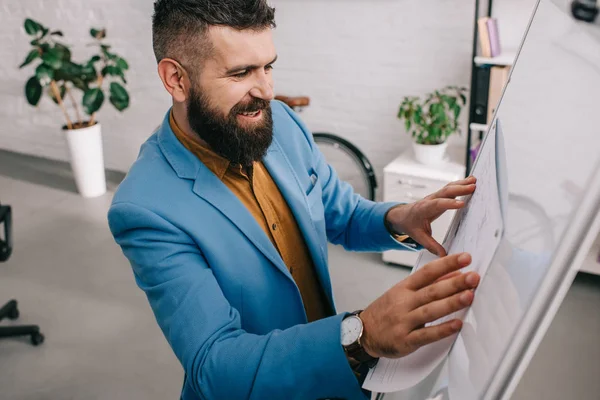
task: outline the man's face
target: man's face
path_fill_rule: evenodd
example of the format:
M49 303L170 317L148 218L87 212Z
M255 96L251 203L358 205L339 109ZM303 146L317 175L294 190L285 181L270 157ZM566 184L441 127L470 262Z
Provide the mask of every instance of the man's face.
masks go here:
M240 31L226 27L211 27L208 32L208 36L214 48L212 57L206 59L200 71L193 75L199 77L197 82L192 82L187 107L190 126L216 152L236 163L247 165L263 157L272 140L272 120L270 102L274 96L271 69L276 56L270 28L257 32L248 30Z

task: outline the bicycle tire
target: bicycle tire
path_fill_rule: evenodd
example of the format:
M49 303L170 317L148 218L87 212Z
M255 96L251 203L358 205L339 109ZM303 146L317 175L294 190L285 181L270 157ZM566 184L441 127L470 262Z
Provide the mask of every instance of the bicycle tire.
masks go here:
M335 134L323 132L316 132L312 134L314 139L317 144L329 144L341 149L354 160L363 177L367 190L367 198L372 201L375 201L375 197L377 185L376 175L371 163L361 150L347 140Z

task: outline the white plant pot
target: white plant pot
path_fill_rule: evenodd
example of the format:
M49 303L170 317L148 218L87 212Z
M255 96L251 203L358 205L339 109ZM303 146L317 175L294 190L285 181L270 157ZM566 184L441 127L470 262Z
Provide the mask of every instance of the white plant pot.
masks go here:
M78 191L81 196L88 198L100 196L106 193L106 183L104 166L101 127L99 123L92 126L73 130L63 129L69 150L72 170Z
M436 165L441 164L444 160L445 155L447 147L447 141L441 144L433 145L426 145L420 144L413 142L413 147L416 160L423 164L430 165Z

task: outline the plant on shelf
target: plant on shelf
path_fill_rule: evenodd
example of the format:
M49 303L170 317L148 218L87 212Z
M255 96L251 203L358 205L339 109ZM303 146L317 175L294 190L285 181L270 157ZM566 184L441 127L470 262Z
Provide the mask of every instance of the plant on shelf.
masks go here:
M73 61L70 47L60 41L63 36L62 31L50 29L31 19L27 18L24 23L24 30L31 38L30 44L32 47L19 68L25 67L33 63L35 67L34 74L25 82L25 97L30 105L37 106L45 93L61 110L67 125L63 126L71 156L71 164L73 168L78 189L84 197L93 197L105 193L104 169L100 126L96 117L108 94L108 101L120 112L128 108L131 98L123 85L127 84L125 73L130 67L125 59L111 51L111 46L105 43L106 29L91 29L90 34L94 41L89 44L98 50L90 58L82 62ZM73 120L69 114L69 106L76 116ZM86 113L87 117L82 116L81 108ZM73 95L76 90L81 96Z
M413 146L417 160L426 164L436 164L442 161L446 150L447 140L453 133L460 133L459 119L462 109L466 103L466 88L454 86L448 86L425 95L424 100L419 97L410 96L404 97L399 109L398 118L404 120L406 131L413 137Z

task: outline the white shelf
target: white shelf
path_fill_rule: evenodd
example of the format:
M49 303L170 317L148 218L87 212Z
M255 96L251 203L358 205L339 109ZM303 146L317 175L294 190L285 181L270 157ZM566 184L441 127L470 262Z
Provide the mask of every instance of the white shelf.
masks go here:
M486 132L488 129L488 125L485 124L471 123L469 126L472 131L481 131Z
M496 57L489 58L489 57L476 56L474 60L476 65L486 65L507 66L511 66L514 64L516 57L516 52L512 51L505 51L500 55Z

